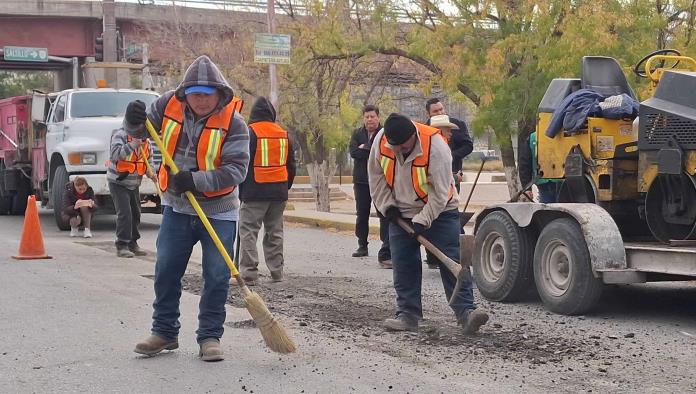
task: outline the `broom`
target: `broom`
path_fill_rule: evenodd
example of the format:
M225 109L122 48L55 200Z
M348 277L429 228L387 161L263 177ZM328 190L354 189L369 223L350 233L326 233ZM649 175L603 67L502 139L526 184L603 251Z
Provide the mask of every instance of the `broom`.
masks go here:
M251 291L243 280L232 259L223 245L202 209L192 193L187 190L186 196L230 269L232 274L239 284L238 288L247 309L259 329L266 344L272 351L284 354L296 351L296 345L285 329L271 313L260 296L256 293ZM155 142L160 150L165 164L169 167L170 171L174 174L179 172L178 168L167 151L148 118L145 125L151 137Z

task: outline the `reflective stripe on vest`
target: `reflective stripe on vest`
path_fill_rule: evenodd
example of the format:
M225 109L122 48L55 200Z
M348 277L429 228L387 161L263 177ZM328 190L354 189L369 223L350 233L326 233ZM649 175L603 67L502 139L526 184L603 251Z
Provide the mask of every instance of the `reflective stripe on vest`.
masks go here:
M241 110L243 103L240 98L234 97L232 101L220 110L208 118L199 138L196 154L198 170L207 171L217 168L220 164L223 144L235 111ZM161 137L166 151L174 159L184 117L185 104L173 96L167 104L161 129ZM158 176L160 190L166 191L168 187L169 170L163 162L159 167ZM201 193L207 197L213 197L225 195L234 191L234 186L210 192Z
M146 173L147 167L144 161L149 159L150 149L149 140L146 139L139 149L133 151L123 159L116 162L116 172L133 174L137 172L141 176ZM127 136L127 142L129 143L133 140L131 136ZM141 148L144 152L144 156L140 157Z
M427 203L428 185L428 178L427 173L429 164L431 140L436 135L444 139L438 129L419 123L413 122L416 127L421 147L422 154L414 159L411 163L411 174L414 191L420 200ZM379 161L384 173L387 186L393 189L395 172L395 166L396 156L394 151L387 146L387 139L383 133L380 143L380 154ZM449 201L453 197L455 188L450 184L449 197Z
M251 130L257 137L256 150L254 153L253 172L254 170L254 181L258 183L276 183L288 181L288 173L286 165L289 152L288 135L286 131L273 122L267 121L253 123L249 126Z

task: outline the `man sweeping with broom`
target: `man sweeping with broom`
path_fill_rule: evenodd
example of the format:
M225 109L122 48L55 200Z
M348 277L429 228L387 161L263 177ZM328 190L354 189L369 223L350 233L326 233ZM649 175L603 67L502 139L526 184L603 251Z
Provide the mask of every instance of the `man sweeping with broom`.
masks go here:
M423 318L421 301L422 267L418 236L423 236L453 261L459 261L459 236L460 232L457 195L451 170L452 158L449 147L438 129L412 121L404 115L393 113L385 121L383 129L375 137L368 162L368 171L371 195L377 210L390 220L389 235L393 268L393 279L397 297L396 317L385 320L384 325L387 330L398 331L417 331L419 322ZM475 308L471 281L465 280L460 291L450 304L465 334L473 334L489 319L487 314ZM457 279L448 269L439 269L447 299L451 298ZM404 218L412 228L410 232L404 231L396 221Z
M154 284L155 294L152 335L136 345L135 352L148 355L178 348L179 318L179 304L182 291L181 279L185 272L194 245L200 241L203 253L202 264L204 287L201 294L197 340L200 348L199 355L203 361L218 361L224 358L220 343L226 314L225 308L230 276L230 269L184 193L191 191L229 254L234 242L239 206L237 187L245 178L249 159L249 138L246 124L240 114L241 104L215 64L207 56L200 56L188 68L181 83L176 90L165 93L146 111L144 103L137 101L129 103L125 116L124 128L131 136L142 138L147 134L144 124L147 118L158 130L166 151L173 159L178 173L165 164L158 171L159 186L163 193L163 215L157 241L157 255Z

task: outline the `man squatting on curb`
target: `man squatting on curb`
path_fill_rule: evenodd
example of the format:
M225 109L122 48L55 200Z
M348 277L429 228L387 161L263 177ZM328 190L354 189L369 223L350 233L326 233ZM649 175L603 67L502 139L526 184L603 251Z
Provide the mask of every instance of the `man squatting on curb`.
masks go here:
M415 236L422 235L454 261L459 261L459 238L460 232L457 195L452 174L452 157L449 147L438 129L411 121L407 116L392 113L386 120L383 128L374 139L368 162L368 170L371 194L377 210L390 220L389 235L393 268L393 281L397 296L396 318L385 320L385 329L397 331L416 331L423 316L421 299L422 269L420 245ZM465 281L455 301L451 306L465 334L475 333L489 319L486 313L475 309L472 285L471 281ZM446 296L450 298L457 280L449 270L442 268L440 272ZM395 221L402 217L413 227L415 234L410 236Z
M202 249L202 273L204 284L199 305L197 340L200 347L199 355L203 361L218 361L224 358L220 343L226 314L225 305L229 288L230 270L184 193L188 191L193 193L227 251L232 254L239 211L238 186L245 179L249 158L249 139L247 126L239 112L242 102L233 96L233 91L215 64L206 56L199 56L188 68L181 83L176 90L167 92L151 105L146 115L144 103L135 101L127 106L125 128L129 135L141 138L146 135L143 124L147 116L159 132L167 151L181 171L174 176L165 165L161 165L158 172L159 186L163 193L163 216L157 239L157 256L155 268L152 335L136 345L135 352L148 355L178 348L181 284L194 245L200 241Z

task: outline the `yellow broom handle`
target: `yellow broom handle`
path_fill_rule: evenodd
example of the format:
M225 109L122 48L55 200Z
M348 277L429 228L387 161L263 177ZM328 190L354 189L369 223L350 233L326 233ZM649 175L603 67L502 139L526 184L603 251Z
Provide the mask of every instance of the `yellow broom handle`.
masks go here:
M235 277L239 277L239 272L235 266L234 262L225 248L205 214L194 196L190 191L186 191L185 193L189 201L221 254L231 271L231 274ZM146 119L145 125L152 139L153 139L160 150L165 163L170 169L173 174L176 174L180 171L165 148L162 141L157 134L149 119Z
M157 174L152 167L149 162L149 156L146 156L145 149L141 146L140 152L141 158L143 158L147 168L147 171L154 176L158 175ZM153 182L155 185L158 194L160 198L160 202L162 202L162 193L157 182Z

